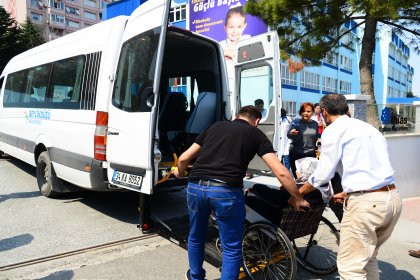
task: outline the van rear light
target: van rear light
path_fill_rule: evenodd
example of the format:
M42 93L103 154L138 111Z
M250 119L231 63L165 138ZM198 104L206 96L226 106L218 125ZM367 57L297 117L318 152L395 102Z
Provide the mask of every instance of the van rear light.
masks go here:
M97 112L96 121L96 125L94 139L94 158L97 160L105 161L106 159L106 151L107 133L108 117L108 113L99 111Z

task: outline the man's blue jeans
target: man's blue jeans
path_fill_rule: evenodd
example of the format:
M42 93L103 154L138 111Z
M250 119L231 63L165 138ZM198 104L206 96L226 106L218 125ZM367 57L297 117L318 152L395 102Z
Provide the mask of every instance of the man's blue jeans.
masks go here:
M235 188L215 186L207 186L188 183L187 194L187 199L190 223L190 229L188 241L188 254L191 278L201 280L205 278L205 272L202 267L204 259L204 249L208 222L211 212L214 212L218 227L222 246L222 267L221 280L237 280L241 264L242 254L242 240L245 218L244 194L242 188Z
M283 156L282 157L282 162L285 167L289 170L290 170L291 166L290 167L289 155L285 155Z

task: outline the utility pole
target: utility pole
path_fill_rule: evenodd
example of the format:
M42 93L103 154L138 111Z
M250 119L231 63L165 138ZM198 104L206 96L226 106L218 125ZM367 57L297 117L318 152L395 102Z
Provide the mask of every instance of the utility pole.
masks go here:
M50 17L51 13L51 9L47 1L48 0L44 0L43 2L42 0L42 7L44 11L46 27L47 37L48 41L50 41L52 40L51 23L51 19Z

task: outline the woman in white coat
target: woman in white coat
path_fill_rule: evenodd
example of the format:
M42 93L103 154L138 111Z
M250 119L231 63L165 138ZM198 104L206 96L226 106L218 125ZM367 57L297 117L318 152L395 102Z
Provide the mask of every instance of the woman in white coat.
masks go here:
M278 153L282 155L282 162L284 166L290 170L289 153L289 151L291 139L287 137L287 132L289 131L292 121L291 117L287 116L287 112L285 109L281 108L281 123L280 142L279 149Z

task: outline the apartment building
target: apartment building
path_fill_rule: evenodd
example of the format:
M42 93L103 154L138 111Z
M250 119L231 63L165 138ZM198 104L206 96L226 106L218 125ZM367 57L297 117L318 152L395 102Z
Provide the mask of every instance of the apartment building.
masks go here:
M389 29L384 28L379 31L377 37L381 39L377 41L374 60L374 78L375 96L378 104L412 104L413 98L406 98L408 92L412 92L412 88L414 69L409 63L411 54L410 49L405 43L403 39Z
M1 0L0 4L21 24L28 18L43 30L46 40L52 40L55 38L60 37L78 30L92 25L102 20L102 13L107 4L112 0Z

